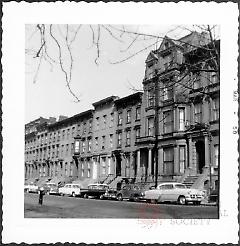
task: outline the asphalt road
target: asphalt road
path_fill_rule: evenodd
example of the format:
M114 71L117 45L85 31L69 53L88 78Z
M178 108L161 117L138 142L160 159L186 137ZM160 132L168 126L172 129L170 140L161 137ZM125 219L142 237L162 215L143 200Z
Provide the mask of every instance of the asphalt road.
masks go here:
M114 201L108 200L86 199L74 197L64 197L49 195L44 195L43 205L38 205L38 194L33 194L25 193L24 210L24 214L25 218L127 218L158 219L211 219L218 218L218 208L215 206L200 206L186 205L164 204L149 204L144 202Z

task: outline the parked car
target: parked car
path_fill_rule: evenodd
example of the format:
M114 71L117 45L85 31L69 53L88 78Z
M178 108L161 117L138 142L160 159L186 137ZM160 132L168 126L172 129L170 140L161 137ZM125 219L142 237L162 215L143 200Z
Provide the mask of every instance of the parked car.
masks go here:
M44 190L45 193L48 194L59 194L59 189L57 184L53 183L49 183L51 182L47 183L42 186Z
M201 190L195 189L187 188L184 184L175 182L170 182L166 183L162 183L158 185L156 189L150 189L152 190L145 191L144 199L149 202L155 203L168 201L171 202L176 202L182 205L185 204L192 202L191 203L198 205L200 204L203 198L203 193Z
M29 183L31 184L25 184L24 187L24 191L26 191L28 193L38 193L39 187L33 183Z
M82 188L80 184L68 184L64 185L65 186L59 188L58 191L59 189L59 194L63 196L63 195L67 195L75 197L76 196L80 196L81 194L81 188Z
M105 193L104 193L102 198L104 199L117 200L117 195L118 191L114 189L107 189Z
M127 199L131 201L138 201L142 199L143 199L145 190L138 185L132 184L126 184L128 185L124 185L121 190L117 193L117 200L122 201L123 199Z
M105 194L108 189L109 191L109 186L105 184L101 184L95 183L97 184L89 184L87 189L86 190L82 192L82 194L84 197L85 198L93 197L101 199L104 199L104 194Z

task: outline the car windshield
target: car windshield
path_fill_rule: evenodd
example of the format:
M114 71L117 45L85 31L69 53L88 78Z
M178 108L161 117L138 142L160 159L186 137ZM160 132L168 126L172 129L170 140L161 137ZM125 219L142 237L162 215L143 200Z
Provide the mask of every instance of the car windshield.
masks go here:
M177 184L176 183L175 188L182 189L187 189L187 187L185 185L181 184Z

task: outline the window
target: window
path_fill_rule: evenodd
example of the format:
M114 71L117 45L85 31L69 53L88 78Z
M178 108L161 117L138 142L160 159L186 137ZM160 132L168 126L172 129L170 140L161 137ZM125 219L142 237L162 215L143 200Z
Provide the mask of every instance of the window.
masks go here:
M81 176L84 177L84 163L82 161L81 166Z
M69 151L69 145L67 143L66 148L66 155L68 155Z
M132 131L128 130L126 132L126 146L130 146L130 140L131 132Z
M212 120L218 120L219 118L219 98L214 98L212 102L213 102L213 110L212 108L213 112L213 115Z
M81 141L77 140L75 142L75 153L79 153L80 151L80 142Z
M91 152L91 139L89 139L88 142L88 152Z
M113 127L114 121L114 113L111 113L110 116L110 127Z
M154 90L149 90L147 94L148 100L148 107L154 106Z
M96 130L99 130L99 117L97 117L96 120Z
M71 143L71 147L70 152L72 156L74 152L74 143Z
M69 139L70 131L70 129L67 129L67 139Z
M122 112L119 112L118 115L118 125L122 125Z
M148 118L148 136L154 136L154 117L150 117L152 118Z
M169 133L173 131L173 111L167 111L163 113L163 121L164 129L164 133Z
M105 149L105 136L102 136L102 149Z
M66 162L65 164L65 176L67 176L68 172L68 167Z
M106 173L106 159L104 156L102 159L102 174L105 175Z
M127 123L130 123L131 121L131 110L128 110L127 113Z
M201 123L202 119L202 106L199 102L199 104L195 104L194 109L194 123Z
M216 72L212 72L211 74L210 72L210 81L212 84L217 83L217 76Z
M184 131L185 129L185 109L183 108L179 108L179 129L180 131Z
M194 81L193 84L193 89L197 89L201 88L201 82L200 75L195 75Z
M86 145L84 139L82 142L82 152L84 153L86 149Z
M90 120L89 123L89 132L93 131L92 130L92 120Z
M75 133L75 127L72 127L72 137L74 137Z
M81 127L79 123L77 126L77 133L79 136L80 132L80 127Z
M136 127L135 134L136 139L140 137L140 127L138 127L137 129Z
M95 140L95 149L98 150L98 137L96 137Z
M180 173L184 173L186 167L185 158L185 146L180 146L179 149L179 164L180 168L179 166L180 170L179 169Z
M173 97L173 88L171 84L170 86L170 83L165 82L163 86L163 100L165 100L172 99Z
M62 140L66 139L65 138L65 130L62 130ZM51 139L51 135L50 133L50 137Z
M119 132L118 135L118 142L117 146L120 147L121 147L122 143L122 132Z
M136 110L136 120L140 120L141 114L141 107L137 107Z
M103 117L103 128L106 128L106 125L107 121L106 123L107 116L105 114Z
M84 122L83 127L83 133L86 133L87 129L86 122Z
M89 178L91 173L91 169L89 161L87 164L87 177Z
M61 136L60 131L58 131L57 140L58 141L60 141L60 134Z
M113 134L110 134L109 141L109 145L111 149L113 146Z
M174 157L173 152L173 148L166 148L163 153L164 157L164 161L163 165L164 164L163 168L164 170L163 169L164 174L169 175L173 174Z
M219 163L219 145L214 145L214 153L215 167L218 167Z

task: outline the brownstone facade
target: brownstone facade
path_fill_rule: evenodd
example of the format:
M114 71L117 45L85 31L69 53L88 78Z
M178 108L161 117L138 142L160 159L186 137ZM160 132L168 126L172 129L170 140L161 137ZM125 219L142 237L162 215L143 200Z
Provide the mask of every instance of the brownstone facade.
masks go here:
M219 111L220 85L218 73L211 68L211 63L206 62L210 55L201 46L205 47L209 41L205 34L193 33L176 41L165 37L157 50L151 51L146 60L146 69L143 84L143 92L138 92L123 98L112 96L93 103L94 108L68 118L62 117L56 123L54 118L46 119L40 118L26 125L25 130L25 179L29 181L42 182L46 180L69 182L102 182L112 184L124 178L151 185L157 182L174 180L182 182L195 187L203 188L208 186L211 178L213 188L218 187L219 151L219 125L220 115ZM215 42L218 49L220 42Z

